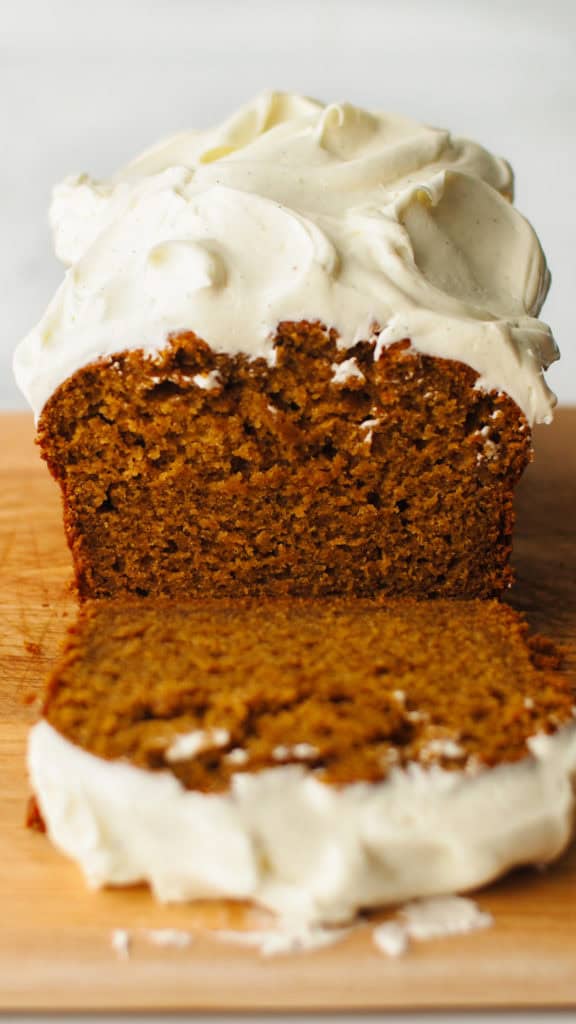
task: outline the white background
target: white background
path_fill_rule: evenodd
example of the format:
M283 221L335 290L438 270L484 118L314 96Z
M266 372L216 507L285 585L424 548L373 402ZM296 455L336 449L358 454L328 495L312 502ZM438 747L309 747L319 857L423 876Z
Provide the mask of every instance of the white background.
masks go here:
M511 160L517 175L517 204L537 228L553 272L553 287L542 316L552 325L564 357L548 377L563 403L576 402L576 0L331 0L28 0L0 1L0 277L2 297L0 321L0 408L23 406L9 369L13 345L37 321L63 273L51 253L46 214L51 185L68 173L85 170L104 176L158 138L179 129L209 125L267 86L404 113L476 139Z

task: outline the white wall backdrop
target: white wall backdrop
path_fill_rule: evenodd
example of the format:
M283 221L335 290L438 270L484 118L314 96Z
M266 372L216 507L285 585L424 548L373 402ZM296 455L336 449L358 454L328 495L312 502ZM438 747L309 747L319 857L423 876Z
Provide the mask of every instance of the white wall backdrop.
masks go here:
M553 287L542 315L553 327L564 357L548 376L562 403L576 402L576 0L481 0L279 0L19 0L1 5L0 22L0 276L2 295L0 323L0 406L10 408L24 405L11 378L11 352L16 342L37 320L63 273L51 253L46 214L51 184L68 173L84 170L104 176L153 141L178 129L210 125L266 86L405 113L476 139L511 160L517 175L517 203L539 232L553 273Z

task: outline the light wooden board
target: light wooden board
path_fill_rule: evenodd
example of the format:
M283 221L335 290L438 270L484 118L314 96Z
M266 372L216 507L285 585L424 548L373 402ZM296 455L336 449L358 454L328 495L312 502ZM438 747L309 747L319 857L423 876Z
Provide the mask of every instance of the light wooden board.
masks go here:
M253 951L224 944L209 935L213 929L253 927L259 923L256 913L230 904L159 907L145 888L89 893L75 867L54 850L45 837L23 828L28 789L23 766L26 728L36 714L38 694L68 621L74 614L69 557L63 542L58 495L32 443L32 427L28 416L6 414L0 422L0 1008L79 1009L269 1009L400 1008L576 1005L576 851L545 873L525 870L479 894L478 903L494 914L495 926L485 933L421 944L400 961L390 961L374 950L369 926L356 931L339 945L313 953L263 960ZM553 427L537 431L537 463L529 470L521 487L516 558L518 582L511 596L514 604L527 610L533 624L561 641L573 641L576 634L576 410L561 410ZM137 936L130 961L118 961L109 945L112 928L142 929L169 927L192 929L198 935L189 949L156 949Z

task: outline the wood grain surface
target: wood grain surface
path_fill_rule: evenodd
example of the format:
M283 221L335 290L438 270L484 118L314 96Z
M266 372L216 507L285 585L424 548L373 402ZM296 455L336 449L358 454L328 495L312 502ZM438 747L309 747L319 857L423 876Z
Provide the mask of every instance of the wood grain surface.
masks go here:
M215 930L260 927L264 918L242 905L219 903L158 907L144 887L89 893L76 867L56 852L45 837L23 827L28 788L23 765L26 729L36 715L41 684L74 611L69 558L63 539L58 494L32 443L32 425L28 415L4 414L0 424L0 1009L155 1010L182 1009L298 1009L576 1006L576 850L547 872L523 871L478 894L479 905L494 914L494 928L467 937L418 944L400 961L387 960L372 946L370 925L358 929L338 945L309 954L263 959L252 950L222 943L210 935ZM537 460L523 479L518 500L519 519L515 558L518 579L509 600L526 611L533 626L570 645L576 636L576 410L560 410L553 426L536 431ZM141 928L183 928L195 933L191 946L183 950L155 948L140 933ZM114 928L134 930L131 959L117 960L109 942Z

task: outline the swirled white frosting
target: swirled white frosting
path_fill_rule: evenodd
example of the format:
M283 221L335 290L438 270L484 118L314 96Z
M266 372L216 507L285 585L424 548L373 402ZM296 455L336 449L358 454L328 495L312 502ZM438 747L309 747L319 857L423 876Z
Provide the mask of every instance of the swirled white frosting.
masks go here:
M377 335L376 357L381 346L408 337L419 352L463 361L479 373L479 386L509 393L531 422L549 420L554 401L541 372L558 355L548 326L536 319L550 283L545 259L533 229L511 205L512 178L509 166L476 144L407 119L362 110L345 103L326 106L301 96L271 92L260 95L215 130L180 134L144 154L109 181L98 182L82 174L56 187L51 214L57 253L71 267L40 323L21 343L14 358L17 381L37 414L58 385L88 362L132 347L156 354L173 331L192 330L218 352L274 359L273 338L279 321L308 319L337 330L342 348Z
M530 744L532 753L519 762L483 770L474 775L416 766L393 770L385 781L339 787L322 784L303 765L280 766L257 773L237 773L228 792L212 795L185 790L171 772L149 772L121 761L105 761L84 751L61 736L44 720L30 731L28 770L51 840L78 863L91 887L148 882L161 902L223 897L253 900L279 914L314 922L347 921L360 908L394 903L417 897L459 892L478 887L518 864L545 863L561 854L573 831L575 799L572 785L576 775L576 726L570 725L552 736L539 736Z

